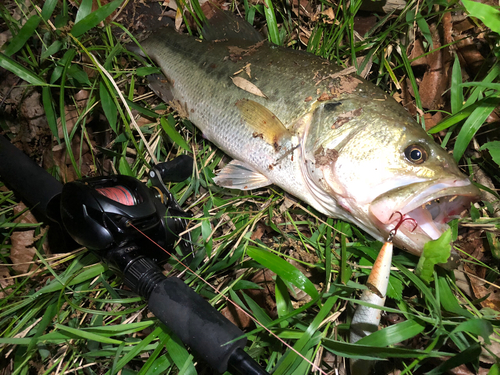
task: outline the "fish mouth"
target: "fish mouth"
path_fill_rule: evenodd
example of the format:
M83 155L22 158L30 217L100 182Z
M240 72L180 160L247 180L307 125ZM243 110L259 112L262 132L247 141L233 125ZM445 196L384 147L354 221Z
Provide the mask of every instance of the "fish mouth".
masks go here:
M450 179L438 181L429 181L412 184L394 189L376 198L370 205L370 213L376 220L378 229L387 235L402 218L394 213L399 212L405 218L414 219L405 221L398 231L395 238L396 245L416 254L420 254L425 242L439 238L443 232L448 229L448 222L463 215L470 208L470 204L480 199L480 191L467 179Z

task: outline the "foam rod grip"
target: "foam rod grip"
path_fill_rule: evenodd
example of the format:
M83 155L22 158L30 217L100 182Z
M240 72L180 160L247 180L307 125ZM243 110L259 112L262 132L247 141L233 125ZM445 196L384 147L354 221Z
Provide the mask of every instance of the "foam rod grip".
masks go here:
M0 179L17 193L19 197L31 208L36 207L37 212L56 221L58 217L59 206L52 208L52 200L61 193L63 185L20 150L13 145L4 137L0 135Z
M196 354L202 358L213 368L221 374L228 370L228 360L237 349L245 346L246 338L231 342L237 338L242 336L243 332L222 315L206 301L178 278L171 277L163 280L153 289L148 302L150 311L180 338L183 343L191 348Z

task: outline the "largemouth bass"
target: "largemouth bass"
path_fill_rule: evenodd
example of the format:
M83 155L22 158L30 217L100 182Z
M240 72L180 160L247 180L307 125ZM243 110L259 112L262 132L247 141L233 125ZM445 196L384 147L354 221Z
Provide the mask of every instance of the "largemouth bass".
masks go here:
M418 255L427 241L438 238L447 227L446 223L469 208L471 202L478 199L479 191L459 169L451 156L433 141L411 115L391 97L373 84L325 59L300 51L280 47L263 40L247 40L231 34L204 40L176 33L172 28L165 28L154 33L141 43L143 49L161 68L169 91L163 96L180 114L194 123L210 141L234 159L216 177L215 182L228 188L248 190L274 184L307 203L323 214L354 223L377 239L386 239L392 226L391 216L397 211L416 220L418 226L412 233L413 225L402 226L393 241L396 246ZM245 29L245 21L241 21L241 29Z

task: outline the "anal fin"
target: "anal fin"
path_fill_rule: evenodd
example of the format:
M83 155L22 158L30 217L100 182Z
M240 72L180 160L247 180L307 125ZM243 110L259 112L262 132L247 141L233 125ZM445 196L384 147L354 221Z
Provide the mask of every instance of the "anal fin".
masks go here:
M241 161L233 160L221 170L219 174L214 178L214 182L218 185L226 188L242 190L251 190L270 185L272 182L267 177Z

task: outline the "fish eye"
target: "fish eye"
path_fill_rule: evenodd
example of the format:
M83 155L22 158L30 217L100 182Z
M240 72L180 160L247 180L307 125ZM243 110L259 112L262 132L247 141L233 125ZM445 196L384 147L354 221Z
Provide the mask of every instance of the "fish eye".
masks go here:
M421 164L427 160L428 158L428 154L426 150L423 146L416 144L412 144L407 147L404 152L405 154L406 159L410 162L416 164Z

